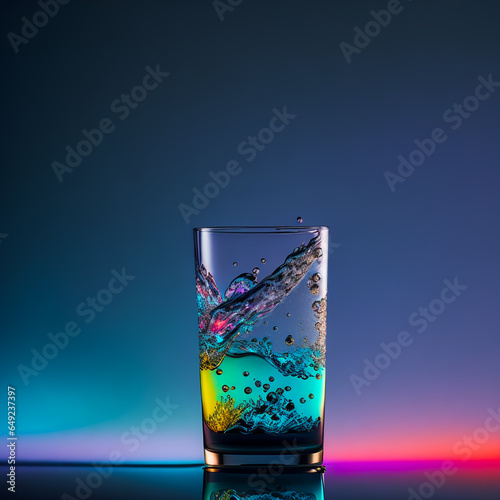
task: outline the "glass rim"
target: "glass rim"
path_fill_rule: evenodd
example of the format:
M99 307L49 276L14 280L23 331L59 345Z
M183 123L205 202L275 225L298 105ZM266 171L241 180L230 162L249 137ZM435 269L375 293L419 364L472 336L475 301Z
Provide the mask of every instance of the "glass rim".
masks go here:
M319 226L224 226L202 227L196 227L192 229L196 233L206 232L213 233L244 234L272 234L307 233L318 231L329 230L328 226L321 225Z

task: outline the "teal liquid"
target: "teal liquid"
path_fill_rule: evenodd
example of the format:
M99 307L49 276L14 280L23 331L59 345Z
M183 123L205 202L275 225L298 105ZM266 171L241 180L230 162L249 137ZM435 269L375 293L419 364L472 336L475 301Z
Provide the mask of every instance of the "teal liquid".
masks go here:
M325 385L324 380L325 369L319 366L315 376L304 379L283 374L265 360L254 355L236 357L226 356L217 370L201 370L204 417L208 427L215 432L226 432L234 428L244 433L258 430L275 434L291 431L308 431L319 425L323 414ZM215 423L217 403L220 408L225 404L227 409L223 412L223 422ZM226 418L234 410L234 419ZM238 411L242 411L241 415L237 415Z

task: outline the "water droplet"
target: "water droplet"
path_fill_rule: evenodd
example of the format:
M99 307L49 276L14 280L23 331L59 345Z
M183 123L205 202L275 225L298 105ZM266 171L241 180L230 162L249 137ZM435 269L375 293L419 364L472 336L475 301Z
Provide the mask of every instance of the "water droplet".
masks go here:
M268 325L268 321L264 321L264 325L267 326Z
M278 330L278 326L273 326L273 330L276 331Z
M252 393L252 389L250 387L246 387L244 390L245 393L248 394Z
M300 401L302 404L306 402L305 398L300 398Z
M221 375L223 372L223 370L221 369L217 369L216 372L217 375Z
M293 345L294 341L294 339L292 335L288 335L285 340L285 343L290 346Z
M286 316L289 317L292 315L289 313L287 313Z
M313 399L314 397L315 396L311 393L310 395L309 393L309 399Z
M303 218L299 216L298 218L297 216L297 222L301 224L303 223Z
M286 386L285 389L286 391L290 391L291 389L291 387L290 386Z
M279 399L276 393L274 392L270 392L267 396L267 401L268 401L272 404L276 403L278 400Z
M247 377L248 375L249 377L249 372L248 371L244 371L243 374L243 376Z
M266 259L265 258L261 258L261 263L265 264L266 263Z
M280 395L282 395L284 392L285 391L281 388L277 388L275 392Z
M259 274L260 270L260 268L256 267L254 267L252 271L252 274L256 275L255 276Z
M251 342L258 342L257 338L253 338L252 337Z
M267 383L263 385L264 392L265 391L266 391L270 389L270 384L267 384Z
M295 407L293 403L293 402L290 401L285 407L285 410L290 411L292 411Z
M235 390L235 386L231 386L231 390Z
M235 267L239 265L238 264L235 260L235 262L233 262L233 266Z
M318 373L317 375L316 373L316 379L320 380L322 376L320 376L322 375Z
M316 295L319 293L320 289L319 285L315 284L313 284L310 288L310 290L311 294Z
M223 385L222 388L223 392L228 392L229 388L227 385Z
M277 415L275 414L271 416L271 420L275 421L279 420L280 417Z
M316 283L320 281L321 279L321 274L319 273L314 273L311 277L312 281L316 282Z
M268 337L264 337L263 340L263 342L267 342L269 340Z
M321 248L317 248L316 250L315 248L314 254L313 252L314 257L318 259L319 258L323 255L323 252Z
M258 379L256 382L255 380L255 386L259 388L259 386L260 388L262 384L261 383Z
M270 376L269 379L270 382L274 382L274 380L275 380L273 376Z

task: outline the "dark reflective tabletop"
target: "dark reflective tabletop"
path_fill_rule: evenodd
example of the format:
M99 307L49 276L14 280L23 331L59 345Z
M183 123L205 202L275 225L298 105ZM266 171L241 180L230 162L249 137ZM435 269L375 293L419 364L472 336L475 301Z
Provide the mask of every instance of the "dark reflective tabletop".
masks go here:
M500 500L500 462L445 463L441 462L328 463L324 468L307 468L287 469L277 466L258 467L251 469L218 469L205 467L201 464L171 466L132 466L30 465L16 466L16 494L10 498L25 499L53 499L70 500L119 498L124 499L241 500L270 500L274 499L297 500L320 500L324 499L357 500L416 500L432 498L436 500ZM5 492L8 485L4 483Z

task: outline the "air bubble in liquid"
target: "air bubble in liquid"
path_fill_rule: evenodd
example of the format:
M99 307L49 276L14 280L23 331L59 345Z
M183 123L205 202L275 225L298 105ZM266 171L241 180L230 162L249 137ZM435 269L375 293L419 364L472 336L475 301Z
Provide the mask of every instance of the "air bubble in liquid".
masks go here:
M267 401L268 401L272 404L277 402L279 398L275 392L270 392L267 396Z

